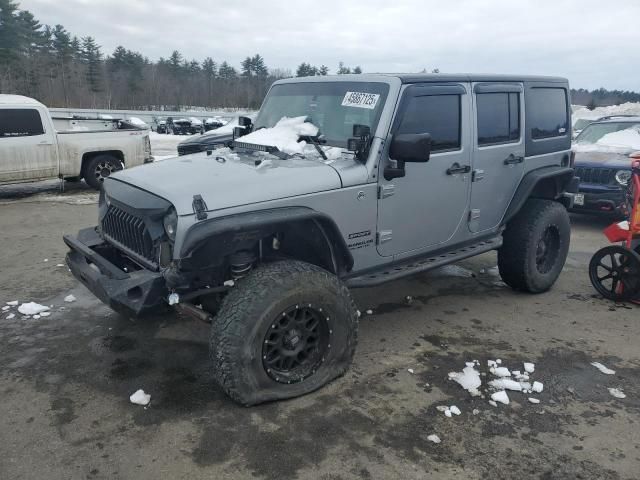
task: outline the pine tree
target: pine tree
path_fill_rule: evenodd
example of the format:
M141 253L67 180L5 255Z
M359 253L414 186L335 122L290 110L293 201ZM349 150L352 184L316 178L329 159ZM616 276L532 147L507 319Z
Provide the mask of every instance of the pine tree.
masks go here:
M82 37L82 54L83 60L86 66L85 77L90 91L93 95L92 102L95 107L95 95L102 91L102 54L99 47L91 36Z
M325 76L329 74L329 69L327 66L323 65L322 64L319 68L318 73L319 75L324 76Z
M225 61L223 61L220 66L218 70L218 74L221 78L228 79L237 77L237 72L235 68L230 65Z
M360 66L356 66L353 70L353 74L362 74L362 70Z
M258 54L251 58L251 64L253 72L256 76L264 78L268 76L268 69L262 56Z
M341 61L340 60L337 72L338 75L346 74L350 74L351 73L351 69L349 67L345 67L344 63Z

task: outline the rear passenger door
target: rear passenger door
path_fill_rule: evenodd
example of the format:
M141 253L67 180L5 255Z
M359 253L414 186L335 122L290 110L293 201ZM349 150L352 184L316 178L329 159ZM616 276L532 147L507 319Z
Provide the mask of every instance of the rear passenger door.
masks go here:
M519 184L525 170L524 110L523 85L519 83L476 83L473 88L473 114L475 126L473 138L473 169L469 218L469 230L474 233L486 231L498 226Z
M7 182L16 182L57 176L58 170L57 152L55 142L55 134L50 126L43 121L44 112L34 107L24 108L0 108L0 183Z

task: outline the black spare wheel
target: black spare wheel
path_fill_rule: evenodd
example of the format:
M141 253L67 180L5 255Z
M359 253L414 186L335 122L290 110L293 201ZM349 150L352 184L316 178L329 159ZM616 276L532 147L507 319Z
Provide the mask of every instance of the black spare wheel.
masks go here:
M558 202L541 199L529 199L518 214L509 222L503 235L503 245L498 251L498 265L500 274L504 282L516 290L538 293L546 291L555 283L564 266L570 243L570 221L565 207Z
M298 261L282 261L258 267L237 282L225 298L212 324L210 347L214 378L226 393L241 404L252 405L267 401L291 398L311 392L344 373L351 363L356 346L358 320L357 311L348 290L336 276L316 266Z
M105 154L101 155L98 155L90 159L85 165L83 171L83 177L88 185L96 189L100 189L104 179L108 177L115 172L123 169L122 162L118 159L111 155Z

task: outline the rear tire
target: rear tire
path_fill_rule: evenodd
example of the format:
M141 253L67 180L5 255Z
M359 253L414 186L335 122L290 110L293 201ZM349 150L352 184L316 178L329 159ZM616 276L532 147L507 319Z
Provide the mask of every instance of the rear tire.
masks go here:
M357 311L347 288L333 275L317 266L297 261L283 261L261 266L239 281L224 299L211 327L210 348L214 379L225 392L236 401L247 406L269 401L291 398L312 392L345 373L351 362L356 348L358 320Z
M90 159L85 165L83 171L83 176L87 184L96 190L100 189L105 178L106 178L115 172L123 169L123 165L121 161L112 155L102 154L104 155L98 155Z
M540 199L529 199L514 219L510 221L503 235L503 245L498 251L498 268L503 281L513 289L533 293L540 293L549 290L557 279L565 263L570 243L570 221L566 209L558 202Z

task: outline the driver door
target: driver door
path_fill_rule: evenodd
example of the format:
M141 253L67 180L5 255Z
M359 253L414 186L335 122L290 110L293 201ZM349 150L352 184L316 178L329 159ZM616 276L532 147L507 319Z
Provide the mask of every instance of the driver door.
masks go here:
M405 176L387 181L381 173L379 180L380 190L378 204L378 251L381 256L411 255L440 246L446 246L465 222L469 199L471 179L471 151L466 147L470 133L470 114L469 85L457 83L447 84L418 84L406 86L389 136L408 133L414 134L427 133L431 134L431 153L429 161L424 163L406 162L405 167ZM388 147L381 166L395 163L388 156Z

